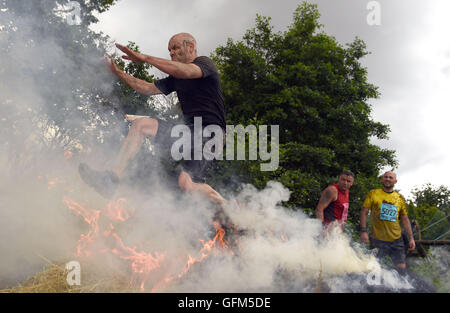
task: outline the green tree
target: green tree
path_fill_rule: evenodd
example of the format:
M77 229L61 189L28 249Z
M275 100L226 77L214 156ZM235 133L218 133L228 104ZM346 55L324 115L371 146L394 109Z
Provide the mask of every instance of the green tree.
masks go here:
M152 110L152 107L148 105L149 100L148 96L141 95L121 81L117 81L117 85L119 88L114 89L114 95L119 99L118 101L121 105L121 110L126 114L149 115L154 115L156 110ZM114 61L121 70L137 78L150 82L155 81L154 76L149 74L149 70L151 66L147 63L143 63L125 62L121 57L113 54ZM129 42L127 47L136 52L141 52L138 46L133 42Z
M422 239L446 239L450 237L450 234L446 233L450 230L450 191L445 185L437 186L428 183L420 187L417 187L412 191L413 199L408 201L408 214L419 223L420 228L422 231Z
M123 139L127 135L129 123L124 120L123 114L147 115L175 119L180 117L176 96L170 96L168 101L161 98L151 98L138 94L109 72L103 57L111 53L114 47L106 35L91 31L89 26L97 21L95 13L107 11L117 0L91 0L87 1L49 0L36 1L20 0L1 0L0 5L0 49L2 57L0 61L0 102L4 118L0 118L0 137L5 138L0 145L1 158L5 157L10 168L25 167L39 168L39 162L51 156L62 156L65 150L87 154L95 153L97 158L107 160L111 158L109 151L118 151ZM139 181L138 176L148 179L150 173L157 165L148 140L127 172L128 182ZM143 63L124 62L120 55L113 53L111 56L122 70L135 77L151 82L155 79L149 72L150 65ZM139 47L133 42L128 42L128 48L139 52ZM65 17L78 15L75 24ZM71 10L75 4L79 4L79 10Z
M82 136L86 126L94 122L99 125L98 131L101 131L101 126L106 121L96 122L90 117L101 111L106 103L106 95L104 87L97 82L104 81L108 74L102 69L101 58L106 53L107 37L94 33L87 27L95 21L94 12L102 12L111 6L115 1L100 0L79 2L81 8L80 12L81 25L70 25L59 13L69 1L49 1L2 0L1 5L0 23L2 30L1 44L3 77L7 92L2 93L2 107L10 117L2 129L9 130L16 128L21 121L32 125L43 123L47 125L44 129L53 128L60 138L52 141L58 145L70 145L74 142L65 138ZM23 81L23 86L16 86L16 81ZM27 93L31 99L24 99ZM79 120L86 122L80 125Z
M269 180L281 181L292 193L288 206L300 207L309 212L313 212L322 189L338 175L342 169L350 169L357 174L356 186L352 189L351 219L356 220L366 192L378 183L378 173L380 168L387 165L396 166L394 151L382 149L369 141L373 137L385 140L389 131L388 126L372 120L369 99L377 98L379 94L376 87L367 81L367 71L359 62L367 53L365 43L358 38L344 47L333 37L320 30L318 6L304 2L294 11L292 23L285 32L274 32L269 17L257 16L255 27L247 31L242 40L235 42L229 39L225 45L217 48L213 57L220 71L227 109L227 124L280 125L279 143L280 167L274 172L261 172L259 168L260 161L238 161L233 164L223 161L215 169L214 174L220 173L221 180L228 185L236 174L240 182L250 182L261 188Z
M16 163L22 158L18 155L47 156L39 150L53 151L60 156L61 150L85 150L103 144L118 145L126 133L128 124L123 119L123 113L134 114L148 114L152 111L147 98L135 93L125 86L109 73L102 59L108 52L111 45L107 36L96 33L89 29L89 25L96 22L94 12L103 12L111 7L116 0L75 1L80 5L80 24L76 25L67 22L65 17L69 13L67 0L50 1L2 0L0 4L1 58L0 74L2 79L0 102L3 114L7 117L0 120L0 137L9 139L4 141L1 148L9 152L9 160ZM149 75L147 65L121 62L121 66L127 72L137 77L151 81L153 77ZM135 50L139 49L135 43L129 43L129 47Z

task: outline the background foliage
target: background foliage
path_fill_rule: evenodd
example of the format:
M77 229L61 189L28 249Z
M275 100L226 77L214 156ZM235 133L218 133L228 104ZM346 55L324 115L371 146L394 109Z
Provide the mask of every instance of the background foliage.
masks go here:
M323 188L336 179L343 169L351 169L356 175L356 181L351 193L350 219L353 223L358 219L360 208L367 192L378 185L378 174L380 169L387 166L396 167L395 151L383 149L370 143L371 138L387 139L389 126L375 121L371 117L371 107L367 100L379 97L378 88L367 81L367 70L359 63L367 53L365 43L359 38L344 46L333 37L323 32L319 20L320 15L316 5L304 2L294 11L292 23L286 31L275 33L268 17L257 16L255 27L247 31L242 40L235 42L230 38L224 46L217 47L213 57L220 70L227 108L227 124L280 125L280 166L275 172L260 172L259 162L237 161L238 165L220 164L213 176L218 177L225 186L233 182L248 182L262 188L270 179L279 181L293 192L287 205L312 213Z

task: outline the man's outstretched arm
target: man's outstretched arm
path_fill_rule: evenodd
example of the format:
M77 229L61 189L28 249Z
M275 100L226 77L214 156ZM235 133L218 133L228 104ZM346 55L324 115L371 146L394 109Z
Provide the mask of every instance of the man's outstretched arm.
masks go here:
M188 64L184 63L151 56L136 52L126 47L119 44L115 44L117 48L126 54L123 58L135 62L145 62L150 64L154 66L160 70L176 78L183 79L190 79L201 78L203 75L202 71L200 67L192 63Z
M136 78L119 70L112 60L107 57L106 58L110 71L117 76L129 86L139 93L149 96L152 95L161 94L162 92L156 87L154 83L150 83L146 81Z
M336 200L337 198L337 190L333 187L329 186L323 191L320 199L315 211L316 217L316 218L321 220L323 223L324 217L324 210L331 202Z

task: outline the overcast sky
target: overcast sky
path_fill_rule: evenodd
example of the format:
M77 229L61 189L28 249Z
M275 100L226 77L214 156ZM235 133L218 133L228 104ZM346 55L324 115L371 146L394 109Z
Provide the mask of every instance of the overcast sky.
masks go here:
M408 198L412 188L427 183L450 186L450 145L447 138L449 130L450 46L448 35L450 28L450 0L379 0L380 25L368 25L367 16L376 13L375 7L367 8L370 0L312 0L308 2L318 4L325 32L333 36L342 44L349 43L357 36L364 40L371 54L363 59L363 64L367 67L369 81L379 87L381 98L371 101L374 120L391 125L390 140L374 141L379 146L396 150L399 162L397 188ZM136 42L144 53L169 59L167 48L168 39L174 34L180 32L191 32L199 42L199 55L209 55L217 46L225 44L228 37L239 41L247 29L253 27L256 15L270 16L276 31L283 31L291 23L293 12L301 1L288 0L120 0L114 7L99 16L100 22L92 28L102 31L118 43Z

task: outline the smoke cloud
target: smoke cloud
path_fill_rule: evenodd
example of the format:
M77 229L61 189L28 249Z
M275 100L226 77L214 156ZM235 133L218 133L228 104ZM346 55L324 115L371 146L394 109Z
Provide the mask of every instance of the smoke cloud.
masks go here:
M94 96L111 93L113 80L102 65L99 49L84 49L84 54L77 55L82 61L73 59L72 45L63 46L65 38L72 33L52 33L45 29L45 22L32 15L17 15L2 5L0 16L0 170L2 177L0 184L0 286L15 284L38 271L46 264L45 258L56 261L64 259L73 252L83 225L74 220L62 201L62 192L75 192L79 179L75 171L77 159L87 157L98 148L94 143L101 141L103 130L109 125L117 123L118 117L110 112L108 117L104 112L106 107L100 105L102 98ZM73 28L73 38L82 37L81 28ZM124 136L120 131L111 132L119 140ZM62 30L70 26L59 21ZM58 184L64 184L64 189L58 189Z

